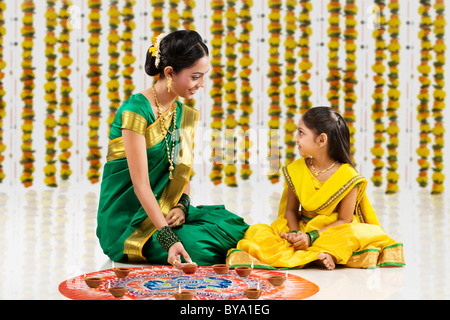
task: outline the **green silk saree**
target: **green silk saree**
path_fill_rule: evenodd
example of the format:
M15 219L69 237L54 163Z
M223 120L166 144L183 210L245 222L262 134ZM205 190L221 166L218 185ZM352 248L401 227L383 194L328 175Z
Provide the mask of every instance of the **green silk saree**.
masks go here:
M97 235L104 253L114 261L146 262L154 264L167 264L167 253L160 245L156 239L157 230L142 207L134 192L121 135L121 129L130 129L145 136L147 149L148 169L151 187L162 211L165 216L177 204L189 181L193 163L192 146L198 118L198 110L184 106L178 101L160 118L156 119L147 98L140 93L132 96L119 108L111 128L108 147L107 162L104 168L101 187L97 220ZM219 205L195 207L191 205L185 223L173 230L181 240L191 259L200 265L209 265L217 263L224 263L227 250L233 247L243 236L248 226L242 218L226 210L224 206ZM173 130L173 117L175 109L177 114L174 153L170 152L175 155L173 180L169 179L169 164L164 136L161 130L160 121L164 121L166 126ZM172 147L172 135L168 134L168 145Z

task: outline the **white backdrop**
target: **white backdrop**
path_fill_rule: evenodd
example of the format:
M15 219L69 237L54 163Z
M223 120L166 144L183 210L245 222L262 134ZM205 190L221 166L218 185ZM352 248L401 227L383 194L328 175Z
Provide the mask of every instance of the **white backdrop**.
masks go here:
M417 66L420 58L420 43L417 36L419 29L418 1L400 0L400 29L401 57L399 68L400 72L400 107L398 111L400 128L398 155L400 181L400 188L417 188L415 179L418 173L417 157L415 150L418 146L419 129L416 119L417 94L419 86ZM21 74L21 44L22 38L20 34L22 14L19 1L8 1L5 16L7 32L4 39L4 59L7 64L4 81L6 108L6 117L3 124L4 142L7 146L3 165L6 176L0 188L6 190L12 187L22 188L20 178L22 168L19 162L21 155L21 113L23 105L20 95L22 89ZM71 118L71 138L74 143L70 160L73 173L69 182L82 188L90 184L85 174L89 165L86 159L87 151L87 127L89 99L87 92L88 49L87 40L88 9L86 1L76 0L72 2L76 9L72 18L76 26L71 35L71 54L74 60L71 77L73 104L73 112ZM267 130L269 99L267 92L269 81L267 77L268 63L268 17L269 9L266 1L255 0L251 9L253 29L251 36L251 54L254 59L252 70L252 96L254 100L251 127L256 138L252 150L252 183L265 184L267 167ZM358 23L357 84L355 90L358 97L355 105L356 123L356 160L360 173L370 179L373 171L371 149L373 141L373 123L371 119L372 94L374 86L371 67L374 62L374 41L370 24L371 14L369 8L374 2L361 0L357 2L359 9L356 19ZM36 5L35 24L36 32L33 51L35 74L34 109L36 113L33 136L33 147L35 154L34 186L43 188L45 147L44 131L45 107L44 95L45 71L44 38L46 33L44 16L46 5L40 3ZM312 93L311 100L313 105L329 105L326 96L329 87L326 81L328 60L327 37L328 20L327 1L313 1L313 8L310 14L313 33L310 40L310 59L312 63L310 86ZM212 186L209 177L211 170L209 141L211 134L209 127L212 101L209 95L212 81L208 81L205 90L198 92L195 98L200 114L199 130L196 136L195 163L195 183L206 188ZM134 53L136 57L134 79L137 93L152 83L143 70L146 51L150 44L151 5L149 0L137 0L134 8L136 28L134 32ZM105 162L108 141L106 122L109 104L106 87L108 66L107 37L109 25L107 13L109 2L104 0L101 13L102 27L100 58L102 65L102 87L101 104L104 109L102 115L100 144L102 148L102 166ZM211 9L208 0L198 0L194 9L196 30L210 43ZM283 62L284 48L280 47L280 61ZM340 63L344 63L345 55L342 48ZM445 164L449 157L444 147ZM238 179L238 185L243 186L242 180ZM168 13L168 2L164 11ZM448 166L444 172L448 176ZM241 30L238 25L236 34ZM225 56L221 59L225 65ZM429 174L430 180L432 172L430 168ZM448 178L445 184L448 189Z

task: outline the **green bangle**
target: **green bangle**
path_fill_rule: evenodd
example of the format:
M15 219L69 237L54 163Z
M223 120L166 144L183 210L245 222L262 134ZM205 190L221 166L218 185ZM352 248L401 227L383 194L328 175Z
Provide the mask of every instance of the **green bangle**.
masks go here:
M319 232L318 230L314 230L306 233L309 235L310 239L310 247L314 242L314 241L318 239L319 237Z
M186 218L187 214L187 210L183 205L179 204L177 204L177 205L172 208L172 209L176 208L180 208L184 213Z
M181 205L185 207L186 211L185 210L185 215L187 215L189 210L190 203L190 199L188 195L187 194L183 193L179 200L177 205Z
M156 237L161 246L167 251L168 251L171 246L177 242L182 242L169 226L165 226L159 230L158 231Z
M297 230L293 230L289 231L289 233L296 233L299 231Z

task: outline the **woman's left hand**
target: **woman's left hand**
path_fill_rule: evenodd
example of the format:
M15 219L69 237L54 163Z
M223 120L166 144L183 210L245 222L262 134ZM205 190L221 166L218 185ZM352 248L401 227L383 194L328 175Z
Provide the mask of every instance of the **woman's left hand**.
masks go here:
M179 208L174 208L167 214L166 219L166 220L169 226L173 228L173 227L177 227L181 225L185 222L185 215L183 211Z

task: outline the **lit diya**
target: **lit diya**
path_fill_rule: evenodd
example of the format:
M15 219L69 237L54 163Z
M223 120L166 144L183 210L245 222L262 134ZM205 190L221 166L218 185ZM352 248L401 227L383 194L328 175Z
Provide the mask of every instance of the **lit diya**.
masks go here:
M182 263L181 265L181 269L182 269L184 273L189 274L194 274L196 271L198 267L199 266L195 263Z
M118 278L123 278L127 277L130 272L130 270L129 268L121 267L117 267L113 269L114 271L114 272Z
M257 288L248 288L244 290L244 292L247 298L252 299L259 299L261 295L261 291L260 286L258 281Z
M180 286L179 284L178 291L174 293L175 300L192 300L195 294L193 293L195 292L187 291L182 291Z
M287 270L285 274L286 275L276 275L268 277L267 280L274 286L281 286L287 279L288 275Z

